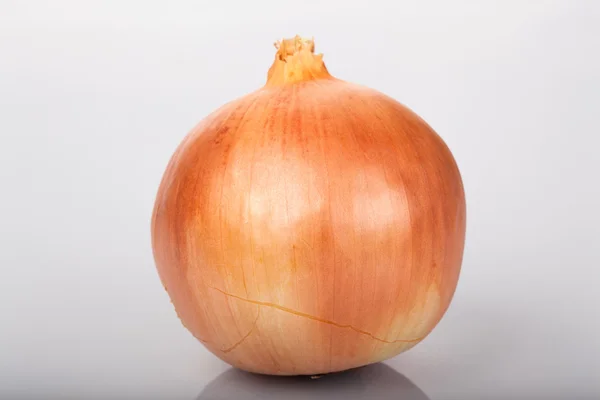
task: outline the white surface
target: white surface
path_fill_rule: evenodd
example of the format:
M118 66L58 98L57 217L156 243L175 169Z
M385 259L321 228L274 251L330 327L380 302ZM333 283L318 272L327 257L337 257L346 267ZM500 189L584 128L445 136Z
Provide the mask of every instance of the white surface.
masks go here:
M395 374L362 372L361 378L323 383L323 395L346 398L394 398L410 389L404 398L457 399L600 398L600 274L600 177L600 122L600 3L594 0L484 1L305 1L297 2L235 1L32 1L0 0L0 330L0 398L160 398L179 399L240 398L237 387L252 398L264 398L269 384L230 372L204 387L228 368L205 350L180 326L154 269L150 245L149 221L157 186L170 155L188 130L215 108L262 85L274 54L273 41L296 34L315 35L317 50L324 52L327 66L335 76L381 90L413 108L441 134L454 153L464 177L468 206L467 244L460 283L452 307L432 335L415 348L387 363L419 386L421 394ZM310 398L306 385L287 385L272 381L286 398Z

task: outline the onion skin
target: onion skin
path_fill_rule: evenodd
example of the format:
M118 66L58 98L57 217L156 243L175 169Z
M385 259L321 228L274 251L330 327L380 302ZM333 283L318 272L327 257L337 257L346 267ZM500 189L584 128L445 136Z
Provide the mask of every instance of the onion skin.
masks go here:
M158 273L184 326L216 356L235 367L257 373L280 375L312 375L340 371L388 359L416 345L432 331L448 308L456 288L463 256L466 211L464 191L460 173L449 149L431 127L408 108L377 91L334 78L327 71L319 55L314 55L314 43L296 38L279 43L277 55L265 86L216 110L188 134L171 159L160 184L152 219L152 244Z

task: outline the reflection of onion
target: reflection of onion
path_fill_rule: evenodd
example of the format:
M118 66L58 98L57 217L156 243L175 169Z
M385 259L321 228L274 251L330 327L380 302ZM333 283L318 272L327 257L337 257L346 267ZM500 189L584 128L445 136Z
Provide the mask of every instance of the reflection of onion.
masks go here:
M243 400L311 400L318 399L371 400L381 399L408 400L429 400L426 394L407 378L385 364L379 363L361 368L324 376L317 380L313 380L308 377L279 377L251 374L234 369L230 369L219 376L206 387L197 398L197 400L228 400L232 399Z
M182 143L166 170L156 200L152 229L154 253L159 274L184 325L216 355L235 367L267 374L317 374L343 370L387 359L415 345L434 329L449 305L458 280L465 234L465 203L461 177L452 155L440 137L421 119L401 104L378 92L333 78L313 50L312 42L298 39L282 42L264 88L228 104L208 117Z

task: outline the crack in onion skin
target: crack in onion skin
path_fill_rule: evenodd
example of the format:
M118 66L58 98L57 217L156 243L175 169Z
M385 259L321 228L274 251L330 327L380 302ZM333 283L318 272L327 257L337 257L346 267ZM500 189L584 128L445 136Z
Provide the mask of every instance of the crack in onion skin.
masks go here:
M269 307L301 317L310 319L327 324L342 328L350 329L361 334L366 335L375 340L385 343L392 344L398 342L410 343L411 342L419 342L424 338L408 339L395 339L390 341L376 337L375 335L357 328L351 325L346 325L338 323L337 322L324 319L300 312L275 304L245 298L228 293L217 288L210 287L210 288L220 292L224 295L232 297L242 301L244 301L261 306ZM244 339L250 335L246 334ZM257 325L255 319L255 323L253 326ZM230 350L224 351L229 352ZM236 345L240 343L239 341Z
M324 66L321 55L314 55L314 41L295 38L277 43L278 50L265 86L216 110L190 132L172 156L159 187L152 218L152 245L158 273L184 326L215 355L235 367L264 374L289 375L315 375L344 370L388 359L416 345L434 329L448 308L457 285L463 256L466 212L464 191L460 173L450 150L429 125L408 108L377 91L332 77Z

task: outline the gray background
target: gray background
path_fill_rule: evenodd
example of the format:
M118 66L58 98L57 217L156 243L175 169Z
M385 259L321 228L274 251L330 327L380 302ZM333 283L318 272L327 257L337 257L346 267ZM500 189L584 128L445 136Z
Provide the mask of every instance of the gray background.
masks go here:
M600 2L592 0L428 1L198 1L0 1L0 398L135 398L154 399L273 398L306 399L315 394L348 399L459 399L600 398L600 250L600 152ZM461 278L452 307L434 332L422 344L382 365L319 381L276 380L239 374L207 352L179 323L155 272L150 245L150 215L159 181L172 152L189 129L218 106L262 86L274 55L273 41L296 34L313 35L332 75L372 87L400 100L426 119L449 144L463 173L468 203L467 241Z

